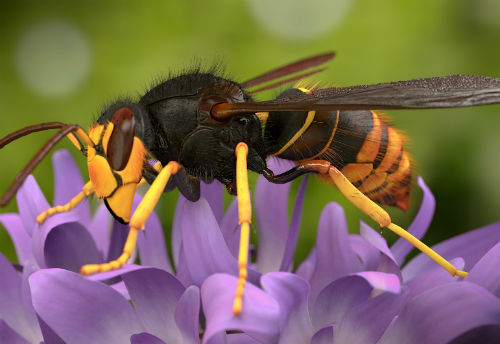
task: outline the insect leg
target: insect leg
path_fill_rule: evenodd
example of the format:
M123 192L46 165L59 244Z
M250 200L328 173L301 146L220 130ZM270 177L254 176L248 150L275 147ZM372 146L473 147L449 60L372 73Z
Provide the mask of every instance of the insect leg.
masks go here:
M146 221L154 209L168 182L171 176L176 174L180 166L177 162L171 161L161 170L142 200L132 216L130 223L130 229L122 254L115 260L102 264L92 264L84 265L81 269L81 274L87 275L99 272L104 272L117 269L124 265L131 256L134 249L139 229L143 229Z
M233 313L238 316L242 311L242 299L247 277L247 270L249 243L251 217L252 213L248 183L247 164L248 146L241 141L236 147L235 151L237 160L236 165L236 177L239 217L239 224L241 225L240 242L238 260L239 277L233 305Z
M48 209L42 213L37 217L37 222L40 224L44 222L48 216L58 213L66 212L72 209L78 205L84 198L89 196L95 192L94 187L91 181L89 181L83 186L82 191L72 198L69 202L64 205L59 205Z
M458 270L449 262L418 239L402 228L392 222L388 213L360 191L336 168L326 161L319 160L315 161L314 160L300 164L301 167L323 174L328 174L334 183L346 198L350 201L362 211L369 216L382 227L386 227L409 242L414 246L449 272L453 276L465 277L468 272Z

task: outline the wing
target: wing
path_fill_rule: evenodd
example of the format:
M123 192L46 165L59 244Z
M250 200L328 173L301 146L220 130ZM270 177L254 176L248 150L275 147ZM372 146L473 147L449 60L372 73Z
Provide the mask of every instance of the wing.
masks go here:
M368 110L381 109L401 109L446 108L473 106L500 103L500 79L481 76L456 75L450 76L419 79L404 81L346 87L336 87L314 90L308 94L302 94L275 99L270 101L249 103L226 103L215 106L212 110L212 115L219 120L223 120L238 114L252 113L264 111L292 111L364 109Z

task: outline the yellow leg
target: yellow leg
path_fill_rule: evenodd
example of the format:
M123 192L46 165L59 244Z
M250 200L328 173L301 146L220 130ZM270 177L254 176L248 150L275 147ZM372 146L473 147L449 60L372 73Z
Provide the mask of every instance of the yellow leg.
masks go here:
M239 143L236 148L236 155L237 159L236 166L236 175L239 218L239 224L241 225L239 253L238 260L239 277L233 305L233 314L238 315L242 313L242 299L246 282L247 276L248 250L249 248L250 226L252 214L248 182L247 167L248 146L244 143Z
M396 234L409 242L414 246L449 272L453 276L457 275L462 278L466 276L467 272L456 269L453 265L411 234L397 225L392 223L389 215L379 206L356 188L339 170L332 166L329 166L328 173L335 184L348 200L349 200L362 211L383 227L387 227Z
M42 213L37 217L37 222L40 224L44 222L48 216L58 213L66 212L72 209L78 205L84 198L89 196L95 192L94 187L90 180L83 186L82 191L73 198L66 204L57 206L50 208Z
M130 222L130 230L122 253L119 258L110 262L102 264L92 264L84 265L81 269L81 274L87 275L99 272L104 272L117 269L123 266L131 256L133 252L137 238L138 232L141 228L143 230L146 221L154 209L171 175L176 174L179 168L179 163L171 161L160 172L146 193L143 199L135 211Z

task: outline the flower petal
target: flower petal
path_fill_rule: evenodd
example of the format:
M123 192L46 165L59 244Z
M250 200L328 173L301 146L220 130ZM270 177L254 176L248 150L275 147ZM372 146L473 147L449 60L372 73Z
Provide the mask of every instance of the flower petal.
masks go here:
M475 283L485 288L498 297L500 297L500 241L488 251L473 267L465 278L465 281Z
M0 320L0 337L4 343L15 344L29 344L29 342L16 332L10 327L8 325L4 320Z
M455 338L447 344L459 344L482 343L500 343L500 326L496 325L486 325L484 326L480 326L466 332Z
M255 200L254 204L256 211L256 217L258 225L258 242L257 263L257 270L263 273L279 271L284 254L288 236L288 197L291 183L283 184L274 184L269 182L261 175L258 179L255 189ZM272 171L276 164L275 160L270 160L267 165Z
M334 341L341 343L359 344L374 343L381 337L385 330L408 301L408 293L396 294L386 292L368 300L352 308L345 316L340 323L334 334Z
M290 271L293 266L293 261L294 255L296 248L301 220L302 214L302 210L305 197L305 193L308 179L306 175L302 181L300 185L295 199L295 203L289 227L287 241L286 240L285 250L281 264L280 271Z
M416 297L408 303L380 340L379 344L398 343L447 343L459 335L477 327L485 325L498 325L500 317L500 304L499 300L479 286L468 282L446 284L432 289Z
M379 264L376 271L391 273L399 276L401 275L399 266L387 244L386 240L378 233L365 223L362 221L360 221L360 235L368 242L373 246L380 251L381 255L379 259Z
M155 268L148 268L134 271L122 276L136 311L144 327L147 332L156 336L167 343L182 342L179 329L177 327L174 316L175 307L184 290L182 284L171 274L163 270Z
M130 229L129 225L120 223L115 219L113 219L110 240L109 248L108 249L106 261L110 261L116 259L121 255Z
M65 343L42 319L38 317L38 321L43 335L43 339L44 339L43 343L52 344L65 344Z
M36 219L38 215L49 208L50 206L33 176L29 175L16 194L16 199L18 210L24 225L24 227L29 234L32 235L34 229L37 225Z
M409 290L411 299L420 294L438 286L448 283L453 282L458 280L460 278L457 276L452 276L443 268L436 264L435 266L424 273L416 277L410 281L405 284L405 285ZM463 269L464 264L465 264L462 258L456 258L449 261L459 269Z
M132 335L130 339L130 344L165 344L165 342L153 335L143 332L141 333Z
M42 338L32 307L28 307L29 303L29 294L23 284L22 278L14 269L11 264L4 256L0 254L0 319L4 320L9 327L14 331L30 342L40 342Z
M280 310L280 343L307 343L312 336L313 331L308 309L308 304L309 284L305 280L298 276L290 273L280 272L264 274L261 279L261 283L264 290L278 302Z
M182 246L185 254L186 264L192 278L194 284L200 286L209 275L219 272L225 272L237 275L237 262L230 252L219 229L218 224L206 200L201 198L198 202L185 202L181 216L182 236Z
M361 263L350 246L346 220L344 212L341 206L332 202L325 207L320 217L316 242L316 262L313 274L310 279L311 290L308 304L313 305L318 295L324 287L336 279L361 270Z
M448 260L458 257L462 257L465 261L465 271L469 270L478 262L481 257L499 241L500 235L500 222L494 223L449 239L433 246L432 249ZM404 281L408 281L426 271L437 264L425 255L421 253L409 262L402 270Z
M84 183L78 167L69 152L64 149L62 149L55 152L52 156L52 161L54 177L54 205L63 205L69 202L74 197L82 191ZM73 209L79 214L79 221L87 227L90 223L90 208L86 197L84 200Z
M233 333L235 334L231 334L227 335L227 344L262 344L262 342L258 340L253 338L247 334L243 333Z
M223 274L214 274L206 279L201 288L201 296L204 312L206 319L206 328L202 343L208 343L212 337L226 330L240 330L246 332L255 338L267 343L273 343L277 342L279 331L279 307L276 301L264 292L250 283L246 284L242 303L243 310L241 314L237 316L234 315L232 309L234 294L237 284L237 278L231 275Z
M91 235L81 223L77 222L70 222L59 225L49 230L44 243L44 253L45 263L48 268L61 268L75 272L78 272L84 264L100 263L100 255Z
M230 251L234 257L238 257L239 244L240 238L240 233L238 213L238 203L237 198L234 198L230 204L221 221L220 222L220 229L223 235L225 241Z
M94 240L100 254L102 262L107 257L110 243L110 227L112 220L109 211L103 202L97 209L88 227L88 230Z
M31 275L29 279L32 292L33 304L38 314L64 341L74 343L115 343L119 344L129 342L131 334L142 332L139 320L129 302L118 293L110 287L98 282L88 280L77 274L62 269L47 269L38 271Z
M158 215L153 211L145 223L145 229L138 234L137 244L138 252L139 250L141 264L159 268L169 272L173 273L168 256L163 230ZM142 200L141 196L135 194L132 212L134 212L139 204Z
M215 217L219 224L223 216L223 195L224 187L219 181L215 180L212 183L208 184L201 182L201 188L200 193L201 197L205 198L210 206Z
M407 231L420 240L424 236L431 223L434 214L435 206L435 199L431 191L420 176L417 179L419 185L423 192L423 196L421 205L417 214L411 225L409 227ZM415 247L403 238L400 238L390 247L396 261L397 261L400 266L405 260L407 256Z
M312 274L313 274L316 263L316 251L314 247L312 249L305 260L300 264L296 270L296 274L304 279L308 281L310 281Z
M315 333L311 340L311 344L332 344L333 342L334 334L334 330L333 326L326 326L320 330Z
M311 316L314 330L318 330L322 328L333 324L338 325L348 311L353 307L368 299L373 289L367 281L360 276L352 275L335 280L325 287L318 296L314 305L311 310Z
M181 215L183 211L185 202L188 202L187 199L182 196L182 194L179 194L172 225L171 242L172 256L174 265L178 268L179 262L179 258L181 253L182 239L182 228L181 219L182 219Z
M0 214L0 222L6 229L14 245L19 263L22 265L29 264L29 262L34 262L34 259L32 251L32 242L31 238L26 231L22 222L21 218L18 214L11 213L7 214Z
M181 335L180 343L200 343L199 336L199 327L200 305L200 291L198 287L194 286L189 286L184 292L180 298L176 306L174 315L177 326L179 328Z
M366 239L359 235L351 234L349 237L349 241L352 248L360 260L362 264L362 270L367 271L372 271L376 270L380 263L380 251L366 240Z

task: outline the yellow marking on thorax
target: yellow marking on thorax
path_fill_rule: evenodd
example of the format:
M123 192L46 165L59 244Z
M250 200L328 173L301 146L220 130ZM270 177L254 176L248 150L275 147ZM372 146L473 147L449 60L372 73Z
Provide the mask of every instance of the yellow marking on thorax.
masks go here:
M308 112L306 119L303 126L299 129L291 139L276 153L272 154L273 156L277 156L281 154L287 150L298 138L304 134L304 133L309 127L313 121L316 111L313 110Z
M255 113L261 123L262 126L266 125L269 116L269 112L258 112L256 113Z
M321 151L313 156L298 161L300 164L300 162L304 162L308 160L316 159L317 158L326 152L330 146L333 139L335 135L338 125L340 110L337 110L337 114L336 119L332 132L328 141Z

